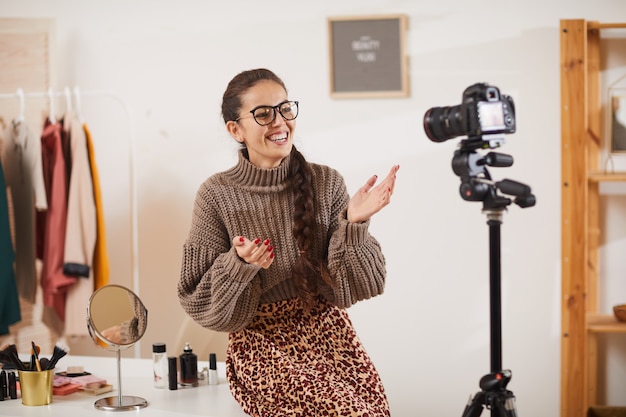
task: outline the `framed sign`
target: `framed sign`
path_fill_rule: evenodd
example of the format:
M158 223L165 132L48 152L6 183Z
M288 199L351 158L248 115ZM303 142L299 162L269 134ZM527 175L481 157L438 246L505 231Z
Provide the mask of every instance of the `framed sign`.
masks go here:
M330 68L331 96L337 98L380 97L407 97L409 93L409 85L407 63L405 55L405 35L407 28L407 17L403 15L329 18Z

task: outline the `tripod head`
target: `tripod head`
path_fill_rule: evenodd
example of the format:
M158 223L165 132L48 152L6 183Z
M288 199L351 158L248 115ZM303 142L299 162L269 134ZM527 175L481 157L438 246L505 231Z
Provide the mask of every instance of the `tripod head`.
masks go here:
M461 197L467 201L483 201L483 210L502 210L513 202L522 208L534 206L536 202L535 196L531 192L530 187L514 180L506 179L499 181L493 181L486 166L499 167L507 167L513 165L513 157L509 155L495 152L490 152L485 155L478 153L478 149L490 148L498 146L502 143L502 140L487 142L482 138L468 138L460 142L459 148L454 153L452 161L452 168L455 174L461 178L461 184L459 190ZM500 193L514 197L514 199L505 196Z
M442 142L463 135L467 136L455 153L452 163L453 170L461 179L460 193L463 199L470 201L483 201L484 211L500 211L513 202L523 208L535 205L535 199L528 186L512 180L492 181L486 166L504 167L513 165L513 158L508 155L491 152L484 157L475 152L479 149L494 148L503 145L505 134L514 133L516 129L515 108L513 100L510 96L501 94L499 89L486 83L476 83L463 91L461 104L453 106L433 107L425 113L423 122L425 133L433 142ZM499 192L513 196L513 200L498 193Z

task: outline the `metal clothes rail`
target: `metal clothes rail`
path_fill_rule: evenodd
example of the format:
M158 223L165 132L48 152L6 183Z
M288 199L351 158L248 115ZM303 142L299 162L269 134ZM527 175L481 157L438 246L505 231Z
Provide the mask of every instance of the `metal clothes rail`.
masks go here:
M129 138L130 213L131 231L131 264L133 283L133 291L139 295L138 237L137 183L136 185L135 161L136 145L134 122L130 106L120 95L115 92L101 90L81 91L76 85L71 92L68 86L61 91L56 91L51 88L44 92L25 92L19 87L15 93L0 93L0 99L9 100L18 100L20 108L17 118L23 118L27 99L38 98L48 98L50 120L55 122L55 98L66 97L66 110L74 110L81 123L84 122L82 114L82 97L104 97L111 98L122 106L128 118ZM140 356L140 343L135 344L135 358ZM74 109L73 103L77 107Z

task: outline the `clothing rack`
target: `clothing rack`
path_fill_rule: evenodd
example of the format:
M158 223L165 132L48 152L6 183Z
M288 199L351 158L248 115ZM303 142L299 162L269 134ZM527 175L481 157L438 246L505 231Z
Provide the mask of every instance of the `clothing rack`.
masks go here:
M138 235L137 190L134 159L135 161L136 145L134 123L131 109L127 102L115 92L94 90L92 91L81 91L76 85L71 92L68 86L61 91L56 91L51 88L44 92L25 92L19 87L15 93L0 93L0 99L9 100L11 99L19 101L20 111L17 118L24 118L25 99L42 98L48 98L49 102L49 110L50 120L54 122L55 100L60 97L65 97L66 101L66 110L74 110L81 123L83 123L82 112L82 97L107 97L112 99L122 106L128 118L129 136L129 165L130 187L131 259L131 264L133 284L133 291L139 295ZM135 344L135 356L139 358L140 352L140 342ZM72 96L74 98L75 110L72 101Z

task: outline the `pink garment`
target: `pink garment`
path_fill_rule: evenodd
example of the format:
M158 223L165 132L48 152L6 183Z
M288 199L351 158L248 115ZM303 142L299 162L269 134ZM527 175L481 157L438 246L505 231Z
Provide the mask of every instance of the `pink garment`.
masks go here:
M67 112L64 118L65 128L69 133L68 137L70 145L72 164L69 180L67 207L67 219L65 243L65 273L73 276L90 277L96 238L96 209L94 199L94 192L89 158L85 132L78 120L72 112ZM92 286L90 293L94 290Z
M43 252L42 261L41 282L44 306L52 308L61 322L65 320L65 309L66 293L69 287L77 281L75 277L66 276L63 272L67 208L67 177L66 166L61 143L61 125L46 120L41 139L43 172L48 202L48 209L45 213L45 220L39 215L38 220L44 220L42 224L38 223Z
M67 222L64 257L65 257L64 273L70 275L79 277L76 284L69 287L66 300L65 335L88 335L84 317L88 301L95 288L94 282L93 265L94 250L96 242L96 207L94 199L94 191L87 145L87 140L85 132L80 122L72 112L66 112L63 123L69 126L69 133L72 163L68 193Z

